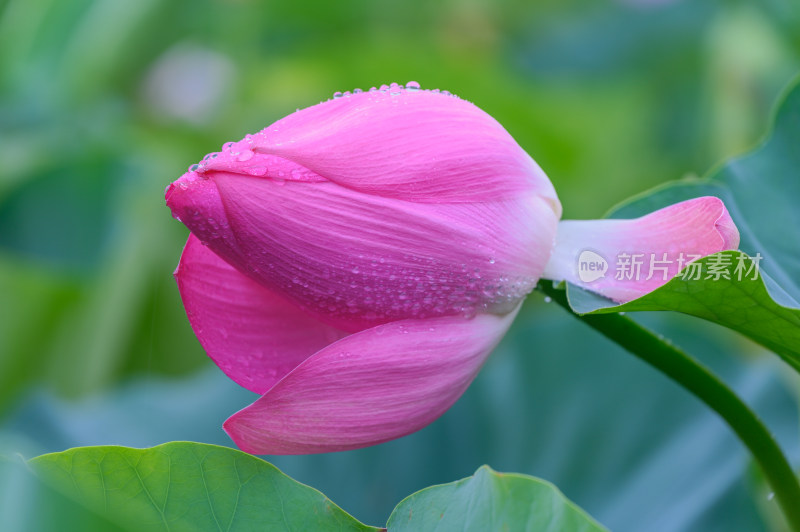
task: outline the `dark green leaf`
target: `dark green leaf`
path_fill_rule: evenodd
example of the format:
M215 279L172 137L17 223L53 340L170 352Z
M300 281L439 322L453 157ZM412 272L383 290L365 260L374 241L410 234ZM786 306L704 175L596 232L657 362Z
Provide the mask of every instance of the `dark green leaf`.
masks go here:
M771 296L766 287L775 282L762 279L739 274L736 270L740 260L745 264L750 264L750 259L746 254L736 251L726 251L696 261L698 271L709 271L709 264L718 261L727 265L718 279L674 278L657 290L635 300L621 305L575 286L570 286L568 292L569 301L572 308L581 313L608 313L634 311L651 311L672 310L703 318L735 330L777 353L789 364L800 372L800 309L783 306L776 302L777 297L788 298L787 294L779 292L777 284L773 286L772 293L780 296Z
M625 218L635 217L676 202L704 195L713 195L722 198L741 233L740 249L753 257L759 257L757 276L735 270L739 264L751 265L746 254L738 252L725 252L707 257L699 262L703 273L699 279L677 277L658 289L636 300L620 305L571 285L567 287L570 306L580 314L631 311L673 310L700 317L736 330L775 352L796 369L800 370L800 230L800 149L800 84L795 83L778 110L772 136L760 147L750 154L726 163L706 178L679 181L654 190L616 209L610 217ZM708 264L721 261L726 263L724 276L709 275Z
M389 532L450 531L476 532L495 531L525 531L529 532L557 530L562 532L589 531L599 532L607 530L572 503L552 484L527 475L498 473L483 465L473 476L456 482L427 488L408 497L397 506L388 521L387 528Z
M6 457L0 454L0 516L2 516L2 530L12 532L125 532L125 530L63 495L39 480L25 465L21 458Z
M190 442L173 442L147 449L137 449L113 446L77 448L32 459L28 464L45 483L99 515L105 516L120 526L132 531L147 530L191 531L198 530L245 531L368 531L377 529L363 525L347 514L318 491L293 480L268 463L245 453L227 448Z

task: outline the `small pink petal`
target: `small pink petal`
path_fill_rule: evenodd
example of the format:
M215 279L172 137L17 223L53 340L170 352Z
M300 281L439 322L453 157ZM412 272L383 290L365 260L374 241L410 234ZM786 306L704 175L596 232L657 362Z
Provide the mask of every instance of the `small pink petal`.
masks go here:
M688 262L723 250L736 249L739 243L739 233L722 201L715 197L701 197L672 205L636 219L626 220L615 219L580 221L563 221L559 223L556 245L542 277L555 280L565 280L619 302L635 299L654 290L675 276ZM607 266L606 272L600 271L603 264Z
M191 325L201 344L212 359L231 379L249 390L262 394L304 360L323 347L345 336L344 332L323 324L304 313L295 306L237 271L200 243L196 237L190 235L175 274L181 296Z
M422 320L405 320L378 326L349 336L323 349L300 365L253 404L235 414L225 422L224 429L242 450L255 454L295 454L329 452L360 448L400 437L420 429L438 418L462 395L490 353L506 332L515 315L516 311L503 316L485 314L469 319L455 316Z
M254 151L288 159L336 183L363 192L419 202L465 202L493 200L514 197L520 193L534 192L548 200L560 216L560 205L552 185L541 169L497 121L473 104L457 97L424 90L398 90L364 92L327 101L291 114L250 138Z
M205 175L194 171L189 171L168 186L165 192L165 200L172 213L173 217L184 224L204 244L216 248L225 247L228 255L240 255L235 239L231 233L226 214L216 183Z

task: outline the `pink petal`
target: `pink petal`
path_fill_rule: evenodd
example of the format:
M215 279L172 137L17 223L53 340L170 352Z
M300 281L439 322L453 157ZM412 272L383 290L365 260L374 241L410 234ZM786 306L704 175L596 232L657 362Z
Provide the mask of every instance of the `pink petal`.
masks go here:
M323 347L347 334L323 324L299 310L297 307L240 273L200 243L196 237L190 235L175 273L180 293L192 327L201 344L212 359L231 379L249 390L262 394L305 359Z
M399 319L459 314L468 315L483 311L508 312L534 287L548 259L558 219L549 202L532 193L521 194L516 198L491 202L442 204L414 203L355 191L330 182L277 182L218 171L211 178L219 194L219 207L213 213L182 217L185 224L220 257L261 284L287 298L325 322L352 332ZM179 187L167 200L174 211L192 211L198 203L192 196L193 182L184 190Z
M457 97L424 90L406 90L396 87L385 91L369 91L327 101L294 113L280 120L249 139L250 144L256 152L274 155L290 160L327 179L362 192L399 198L419 202L457 202L482 201L513 197L521 193L534 192L547 199L560 214L560 205L552 185L541 169L497 121L473 104Z
M300 365L253 404L235 414L225 422L224 429L242 450L255 454L298 454L341 451L372 445L403 436L426 426L445 412L464 392L492 350L506 332L515 315L516 311L503 316L487 314L470 319L451 317L393 322L351 335L323 349Z
M689 261L724 250L736 249L739 243L739 233L722 201L715 197L702 197L675 204L639 218L630 220L617 220L563 221L559 223L555 249L542 277L568 281L619 302L629 301L654 290L676 275ZM601 276L600 265L607 262L607 271ZM640 263L637 274L636 262Z

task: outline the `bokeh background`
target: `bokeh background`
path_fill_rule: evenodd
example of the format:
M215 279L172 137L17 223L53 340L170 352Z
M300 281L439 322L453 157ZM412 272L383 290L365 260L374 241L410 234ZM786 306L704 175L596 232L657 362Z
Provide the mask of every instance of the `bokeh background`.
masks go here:
M163 188L204 155L295 110L328 98L337 91L416 79L425 88L447 89L483 108L501 122L552 178L569 218L597 218L621 200L668 180L705 172L719 161L752 148L766 131L775 98L800 69L800 5L795 0L441 1L264 2L237 0L0 0L0 453L30 456L80 445L115 444L144 447L175 439L231 445L220 426L227 416L255 399L210 364L189 328L171 275L188 232L164 207ZM530 473L551 481L613 531L778 531L774 505L754 465L726 427L674 384L586 328L558 308L533 294L512 330L463 399L439 421L415 435L362 451L303 457L266 457L292 476L318 488L360 520L381 525L399 499L422 487L467 476L485 462L499 470ZM794 459L798 459L798 384L773 356L718 327L677 316L652 315L639 317L714 367L760 411ZM0 482L0 512L23 523L29 508Z

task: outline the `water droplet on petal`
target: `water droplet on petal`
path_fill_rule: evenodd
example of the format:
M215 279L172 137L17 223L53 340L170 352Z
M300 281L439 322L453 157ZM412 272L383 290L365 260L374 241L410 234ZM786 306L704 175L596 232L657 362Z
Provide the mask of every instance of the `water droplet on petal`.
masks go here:
M239 155L237 160L241 162L244 162L250 160L254 155L254 153L248 149L244 151Z
M341 98L343 95L344 94L340 91L338 91L333 94L333 98L336 99Z
M189 165L188 171L192 172L196 172L199 170L200 166L199 164L194 164L190 166Z
M405 87L406 89L411 91L415 91L420 89L420 85L418 82L414 81L410 81L406 83Z
M267 168L263 166L252 166L246 168L247 173L254 176L264 176L267 172Z

